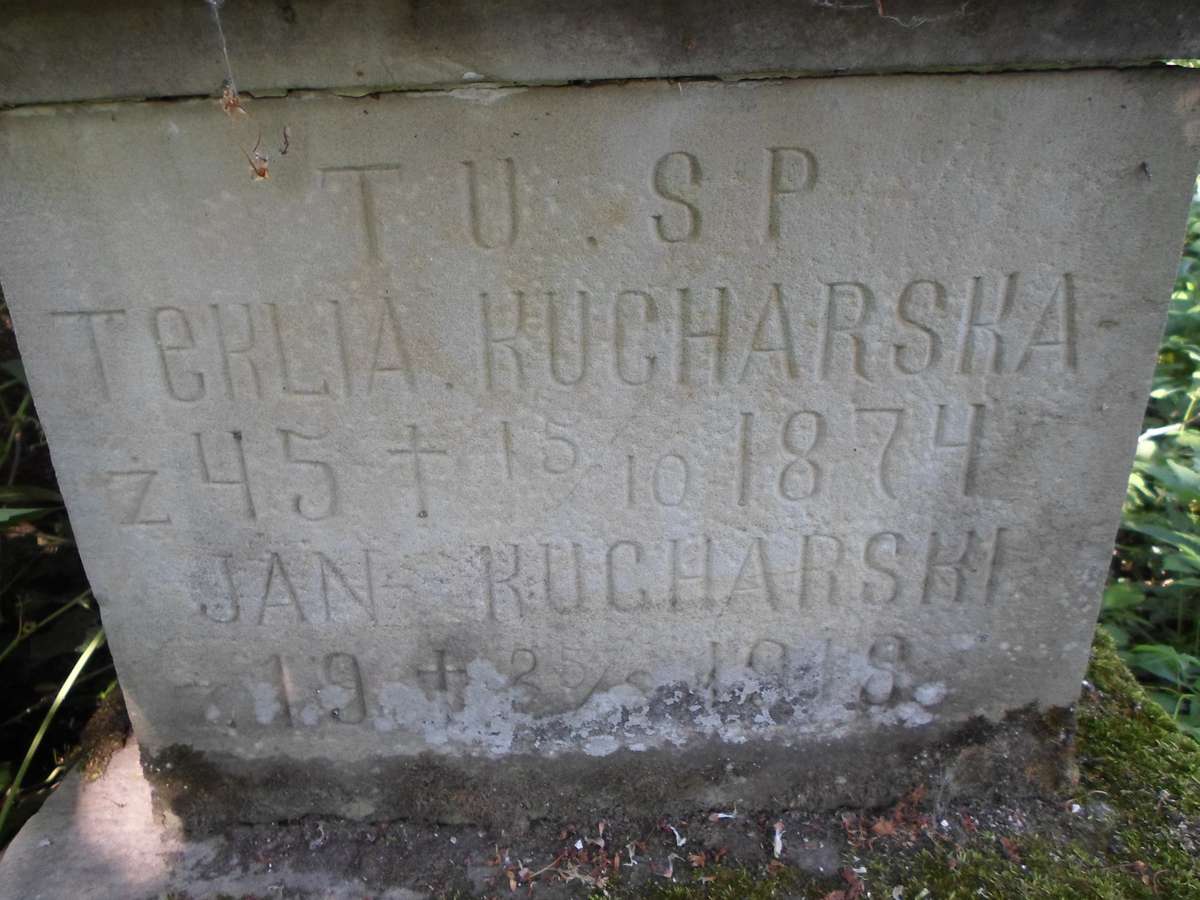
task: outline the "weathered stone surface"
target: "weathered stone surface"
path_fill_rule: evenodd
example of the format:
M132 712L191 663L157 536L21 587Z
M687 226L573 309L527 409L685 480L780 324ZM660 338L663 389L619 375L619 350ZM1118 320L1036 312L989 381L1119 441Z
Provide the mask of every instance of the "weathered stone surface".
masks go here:
M1194 170L1197 94L1192 72L1148 70L395 94L361 101L320 94L248 103L249 116L228 120L211 101L28 108L0 114L0 265L37 401L140 739L165 792L204 821L313 812L388 816L428 776L429 815L483 817L523 782L554 790L634 801L642 783L697 804L729 798L881 801L903 753L1028 706L1065 707L1077 696ZM251 179L255 141L271 155L269 180Z
M333 88L356 91L450 85L474 81L537 83L583 80L791 73L844 73L1110 65L1200 56L1200 25L1191 0L1007 0L998 3L955 0L673 0L649 3L644 0L444 0L434 3L359 0L351 9L318 0L290 0L272 3L227 2L222 9L230 56L240 87L254 91ZM213 95L226 75L216 28L205 0L107 0L103 5L85 0L8 0L0 11L0 105L84 99Z
M152 807L151 789L139 765L136 743L119 750L101 778L89 783L73 773L15 837L0 859L0 900L147 900L164 897L180 898L270 896L286 890L289 897L363 898L364 885L352 876L322 872L317 866L298 872L288 866L239 857L224 839L189 840L177 819L157 817ZM418 900L423 894L397 887L372 890L370 896L382 900Z

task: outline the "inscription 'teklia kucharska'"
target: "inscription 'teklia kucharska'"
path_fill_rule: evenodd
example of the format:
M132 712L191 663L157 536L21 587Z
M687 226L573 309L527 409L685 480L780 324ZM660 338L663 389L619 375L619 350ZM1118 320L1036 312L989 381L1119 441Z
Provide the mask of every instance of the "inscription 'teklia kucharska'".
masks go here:
M1084 654L1125 452L1101 432L1136 428L1138 399L1122 379L1157 333L1127 309L1141 287L1125 252L1093 229L1124 204L1138 208L1163 188L1133 166L1082 166L1136 135L1099 138L1085 121L1022 144L1017 129L972 131L979 104L946 81L937 102L951 128L891 111L884 79L875 88L828 85L837 112L808 85L635 87L428 97L262 101L252 113L264 136L287 125L291 149L255 184L203 104L113 113L120 121L87 121L89 141L151 158L135 185L160 228L114 215L102 240L79 214L62 220L95 276L85 287L70 271L35 304L13 291L22 341L56 368L31 367L78 532L121 660L165 653L175 661L162 678L131 681L140 716L170 724L147 740L220 747L253 733L257 752L315 753L352 732L364 752L640 749L697 735L794 737L874 723L920 725L1076 690L1012 676ZM99 211L118 209L136 179L122 166L84 191ZM1044 122L1081 116L1073 80L1034 98ZM29 125L55 141L84 123L50 115ZM1011 696L994 704L980 692L1002 682ZM42 234L47 220L25 215L21 226Z

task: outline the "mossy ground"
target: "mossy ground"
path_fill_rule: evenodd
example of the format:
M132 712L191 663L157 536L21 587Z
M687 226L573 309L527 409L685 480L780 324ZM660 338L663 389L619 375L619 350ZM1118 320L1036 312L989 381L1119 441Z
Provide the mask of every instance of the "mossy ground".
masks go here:
M838 875L820 879L786 866L684 871L676 880L634 890L610 889L607 896L655 898L659 900L764 900L768 898L824 898L850 900L859 897L906 898L1065 898L1200 898L1200 745L1177 731L1167 715L1146 696L1117 655L1110 640L1102 634L1096 638L1087 684L1078 708L1078 786L1057 802L1000 810L938 809L930 801L901 815L874 816L874 822L902 822L894 832L891 825L855 831L854 827L872 818L852 820Z

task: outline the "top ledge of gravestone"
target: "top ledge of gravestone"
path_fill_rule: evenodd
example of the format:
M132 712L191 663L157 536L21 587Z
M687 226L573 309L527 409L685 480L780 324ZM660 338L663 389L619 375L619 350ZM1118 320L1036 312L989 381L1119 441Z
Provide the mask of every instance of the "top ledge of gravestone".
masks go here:
M241 90L260 95L299 89L325 89L351 93L488 84L540 84L599 80L1013 70L1139 65L1166 59L1200 56L1200 19L1191 0L1131 3L1126 0L685 0L444 0L433 3L362 0L351 8L318 0L253 3L246 0L107 0L11 0L0 6L0 107L59 102L218 95L227 73L212 5L218 4L232 72Z

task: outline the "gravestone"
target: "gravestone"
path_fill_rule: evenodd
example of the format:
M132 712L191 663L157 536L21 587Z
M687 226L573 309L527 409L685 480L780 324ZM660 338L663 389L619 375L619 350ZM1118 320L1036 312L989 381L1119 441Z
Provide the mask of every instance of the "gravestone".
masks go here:
M820 805L883 802L924 765L965 790L1054 768L1084 667L1159 335L1200 136L1195 77L1169 68L807 79L733 77L826 67L824 60L736 38L700 63L670 69L607 55L617 39L604 29L579 69L590 78L685 74L728 78L550 86L569 71L458 65L418 30L408 70L349 92L302 91L222 106L210 96L116 102L128 94L208 94L224 75L212 32L204 62L138 69L81 96L84 66L13 81L0 117L0 272L76 536L101 610L146 767L160 797L196 826L313 814L487 821L550 815L581 802L647 811L729 802ZM872 10L806 13L817 30L842 21L925 48L913 66L1043 64L1047 53L953 55L987 43L987 25L968 17L892 22ZM23 20L35 60L53 59L55 28L79 34L80 12ZM340 86L338 43L307 77L262 76L262 88ZM273 58L260 40L226 21L233 67ZM193 3L179 28L212 28L206 7ZM1070 62L1112 62L1112 37ZM1157 25L1148 56L1181 46ZM945 40L956 28L981 29L973 46Z

